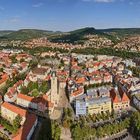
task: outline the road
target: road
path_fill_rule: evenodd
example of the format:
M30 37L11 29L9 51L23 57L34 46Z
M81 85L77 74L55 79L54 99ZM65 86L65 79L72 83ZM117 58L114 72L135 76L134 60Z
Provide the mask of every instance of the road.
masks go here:
M118 138L119 140L119 138L127 133L129 135L122 140L136 140L131 136L132 135L128 133L127 130L125 130L117 134L110 136L112 137L110 137L103 140L115 140L113 139Z

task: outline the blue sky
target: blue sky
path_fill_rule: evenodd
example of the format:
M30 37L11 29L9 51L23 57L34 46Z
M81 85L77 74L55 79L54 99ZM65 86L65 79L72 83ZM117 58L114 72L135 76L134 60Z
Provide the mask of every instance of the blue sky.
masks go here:
M8 29L15 30L21 29L24 28L31 28L44 29L57 31L59 30L64 31L68 31L83 27L107 28L126 27L140 27L140 0L0 0L0 30Z

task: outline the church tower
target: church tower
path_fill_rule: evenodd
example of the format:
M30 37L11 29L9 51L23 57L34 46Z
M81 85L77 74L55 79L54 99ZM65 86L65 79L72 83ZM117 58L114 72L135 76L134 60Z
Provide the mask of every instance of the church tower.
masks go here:
M51 102L55 103L56 106L58 103L59 97L58 92L59 94L58 87L58 80L55 72L53 70L51 78Z

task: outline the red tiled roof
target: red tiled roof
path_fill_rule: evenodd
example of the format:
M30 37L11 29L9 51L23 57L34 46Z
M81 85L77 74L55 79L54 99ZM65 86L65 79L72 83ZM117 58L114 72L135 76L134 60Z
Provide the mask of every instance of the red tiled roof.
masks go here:
M112 89L111 88L110 95L112 99L113 103L118 103L122 101L118 98L117 94L114 89Z
M47 107L53 107L54 105L55 104L50 101L49 100L47 95L43 95L43 99L47 102Z
M32 97L19 93L17 96L17 98L20 98L26 100L30 102L39 103L46 104L46 102L42 97L38 97L36 98Z
M33 114L28 114L26 118L26 120L24 124L19 130L14 138L11 139L14 140L26 140L27 137L30 131L35 123L35 122L37 119L37 117Z
M17 96L17 98L20 98L31 102L32 101L34 97L32 97L19 93Z
M119 87L119 92L122 99L122 101L125 101L123 102L128 101L129 101L129 99L125 92L123 91L121 87Z
M14 97L12 96L14 95L9 92L8 92L4 95L6 95L10 98Z
M0 83L1 84L7 81L8 79L8 75L6 74L4 74L1 76Z
M21 108L6 102L4 102L1 106L15 113L20 115L21 116L25 117L27 115L27 111L23 109L21 109Z
M120 97L120 100L119 97L118 98L117 94L113 88L110 92L110 95L113 101L113 103L117 103L122 102L129 101L129 99L124 91L122 94L119 92L118 93Z
M96 67L97 65L97 68L100 64L100 62L97 62L93 63L93 66Z
M70 94L70 96L75 96L79 95L83 92L83 88L82 88L78 89L78 90L73 92L73 93Z
M54 105L55 104L50 101L47 102L47 107L53 107Z
M122 97L122 101L125 102L125 101L129 101L129 99L127 95L126 94L125 92Z
M85 78L83 77L79 78L76 80L77 85L78 84L83 83L85 82Z

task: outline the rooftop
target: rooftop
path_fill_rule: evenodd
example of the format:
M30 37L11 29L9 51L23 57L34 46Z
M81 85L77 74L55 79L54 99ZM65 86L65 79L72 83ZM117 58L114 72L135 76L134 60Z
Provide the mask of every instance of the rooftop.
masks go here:
M107 97L102 97L100 98L96 98L89 100L88 99L88 104L91 105L104 103L109 102L111 102L111 98Z
M23 117L25 117L27 115L27 111L23 109L21 109L21 108L11 104L7 102L4 102L1 106L13 112L22 116Z
M26 120L24 124L19 130L17 134L13 139L14 140L26 140L27 137L31 129L35 123L35 122L37 119L37 117L33 114L28 114L28 117L27 115Z
M97 90L95 89L90 89L88 90L87 91L87 95L90 96L97 96Z
M45 75L45 74L47 71L47 69L45 68L36 68L31 71L35 74Z

